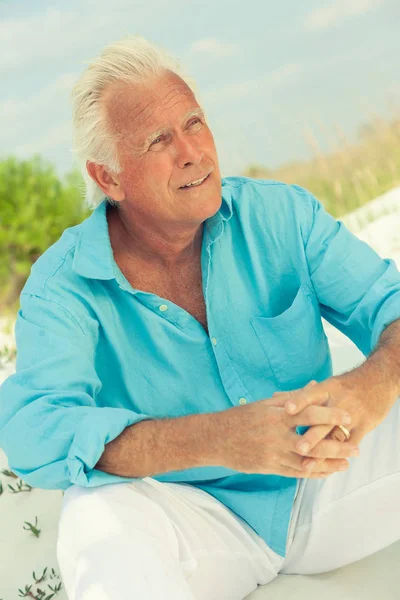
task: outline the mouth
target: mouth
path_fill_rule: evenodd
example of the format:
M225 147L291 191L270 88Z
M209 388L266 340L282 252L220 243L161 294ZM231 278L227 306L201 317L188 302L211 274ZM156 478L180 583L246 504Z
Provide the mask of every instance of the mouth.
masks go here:
M196 183L191 184L191 185L182 186L178 189L184 190L188 190L200 187L206 184L210 177L211 173L210 173L202 179L201 180L197 180Z

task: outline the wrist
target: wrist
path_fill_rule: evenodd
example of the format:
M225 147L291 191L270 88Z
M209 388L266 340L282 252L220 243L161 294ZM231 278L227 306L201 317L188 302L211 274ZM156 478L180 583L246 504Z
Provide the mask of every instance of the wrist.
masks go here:
M225 426L226 422L226 410L223 411L197 415L200 418L198 424L201 431L200 439L204 442L202 463L205 463L211 466L227 466L226 461L225 452L226 446L225 442L226 438Z
M353 394L360 396L361 400L368 397L376 396L381 403L385 399L393 403L400 394L400 387L397 380L394 376L393 371L379 355L378 357L378 351L372 355L359 366L350 371L334 377L342 386Z

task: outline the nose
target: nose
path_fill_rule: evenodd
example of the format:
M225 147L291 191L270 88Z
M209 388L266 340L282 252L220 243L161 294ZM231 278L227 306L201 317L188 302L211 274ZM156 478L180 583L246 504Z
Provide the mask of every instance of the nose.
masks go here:
M179 167L183 168L189 164L200 164L204 156L204 152L198 148L198 144L195 140L177 136L175 142L176 153L177 161Z

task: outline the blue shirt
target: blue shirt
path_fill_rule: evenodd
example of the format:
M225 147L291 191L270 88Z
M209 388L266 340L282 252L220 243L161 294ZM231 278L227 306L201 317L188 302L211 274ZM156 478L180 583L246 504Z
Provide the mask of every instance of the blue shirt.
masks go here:
M89 487L134 480L94 469L107 443L117 437L125 428L142 420L213 412L271 397L275 391L304 387L312 378L320 382L332 375L331 354L320 316L345 333L366 356L373 350L384 327L400 317L400 274L392 260L384 259L326 212L320 202L304 188L279 182L241 177L222 178L222 201L219 211L205 221L202 242L201 266L209 335L193 316L167 299L131 287L114 260L109 237L104 200L85 221L64 231L60 239L37 260L22 292L15 331L17 346L16 371L0 387L0 444L7 455L10 469L29 484L44 489L66 489L73 484ZM206 466L154 475L160 481L187 482L209 492L246 521L278 555L285 556L289 521L299 479L275 475L247 474L220 466ZM296 431L303 434L307 427L301 426Z

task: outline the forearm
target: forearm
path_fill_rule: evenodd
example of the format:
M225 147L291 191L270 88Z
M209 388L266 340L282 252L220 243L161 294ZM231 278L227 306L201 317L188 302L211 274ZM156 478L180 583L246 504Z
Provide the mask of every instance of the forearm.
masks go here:
M385 328L379 340L376 350L370 355L369 360L380 368L382 378L386 381L386 385L392 390L397 399L400 394L400 318Z
M367 391L375 391L381 402L383 396L390 402L394 403L400 395L400 320L396 320L387 327L384 330L375 349L361 365L353 370L340 376L350 380L359 381Z
M109 473L125 477L144 477L176 470L182 470L193 467L222 465L221 448L220 413L208 413L191 415L175 418L148 420L129 426L116 438L107 444L104 451L95 468Z

